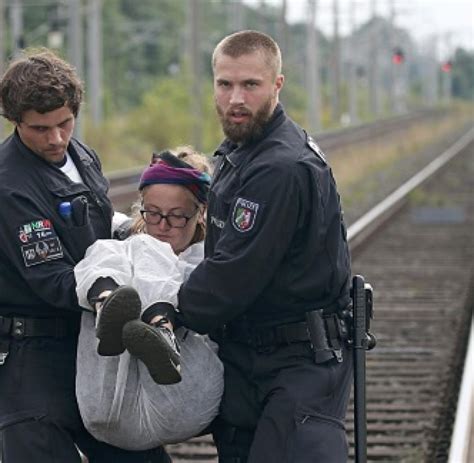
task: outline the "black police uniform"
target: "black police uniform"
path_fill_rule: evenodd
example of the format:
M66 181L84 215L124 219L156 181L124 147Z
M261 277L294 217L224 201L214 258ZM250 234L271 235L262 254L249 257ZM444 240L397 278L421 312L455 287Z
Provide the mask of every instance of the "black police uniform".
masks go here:
M351 385L352 365L342 341L340 319L334 316L349 305L350 261L339 197L331 171L322 153L312 139L285 114L279 103L259 140L239 146L225 140L216 153L219 159L210 191L205 259L193 272L179 292L179 317L182 323L199 332L209 332L219 343L219 352L225 366L225 392L214 434L221 462L326 462L342 462L347 460L347 445L343 421ZM323 310L327 338L334 338L330 348L315 355L317 339L310 339L306 313L315 310Z
M71 139L68 150L84 182L75 184L59 168L46 162L27 148L15 131L0 147L0 305L0 418L3 440L2 463L80 462L75 443L89 458L89 462L124 462L169 461L167 457L163 459L153 459L153 452L128 452L97 441L85 430L80 417L75 397L75 369L77 336L80 324L80 313L75 290L74 265L83 255L88 246L100 238L110 238L112 207L107 195L108 181L103 177L98 156L77 140ZM79 196L87 198L88 214L83 217L84 223L76 225L59 214L59 204Z

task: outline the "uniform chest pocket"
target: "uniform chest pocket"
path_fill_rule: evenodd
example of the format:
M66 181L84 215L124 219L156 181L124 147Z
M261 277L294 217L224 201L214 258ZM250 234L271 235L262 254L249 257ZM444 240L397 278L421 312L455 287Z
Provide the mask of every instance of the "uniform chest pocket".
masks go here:
M62 242L65 246L68 252L76 262L82 259L86 250L96 239L96 235L90 220L90 205L87 196L83 194L75 196L56 196L56 210L60 218L56 223L55 226Z

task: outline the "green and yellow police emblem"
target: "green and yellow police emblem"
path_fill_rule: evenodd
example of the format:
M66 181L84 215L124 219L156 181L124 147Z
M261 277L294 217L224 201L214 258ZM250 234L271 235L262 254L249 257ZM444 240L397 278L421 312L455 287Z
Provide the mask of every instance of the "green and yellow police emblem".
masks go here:
M245 232L249 231L253 228L258 210L260 204L241 198L237 198L234 208L232 218L232 223L235 229L240 232Z

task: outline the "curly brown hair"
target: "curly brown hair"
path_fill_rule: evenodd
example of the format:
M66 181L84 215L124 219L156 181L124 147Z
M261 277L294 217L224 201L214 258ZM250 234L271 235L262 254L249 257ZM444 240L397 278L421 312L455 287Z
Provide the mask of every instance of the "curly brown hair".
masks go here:
M20 123L25 111L34 110L42 114L66 106L70 108L74 116L77 117L84 92L82 83L78 77L73 66L63 60L49 50L44 48L39 50L27 50L23 52L23 56L12 61L0 81L0 107L5 118L13 122Z

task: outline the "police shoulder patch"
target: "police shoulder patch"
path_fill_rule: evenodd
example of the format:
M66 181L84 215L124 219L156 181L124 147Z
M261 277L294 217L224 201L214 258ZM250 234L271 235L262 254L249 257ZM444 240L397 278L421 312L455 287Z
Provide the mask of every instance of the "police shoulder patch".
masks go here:
M39 219L30 222L19 227L18 234L18 238L21 243L20 247L22 254L25 266L28 267L63 257L63 251L58 237L49 219Z
M307 135L307 143L310 148L320 159L326 166L327 164L327 160L323 152L311 136Z
M240 197L236 201L234 207L232 215L232 224L237 231L242 232L247 232L251 230L254 226L258 211L259 207L259 204Z

